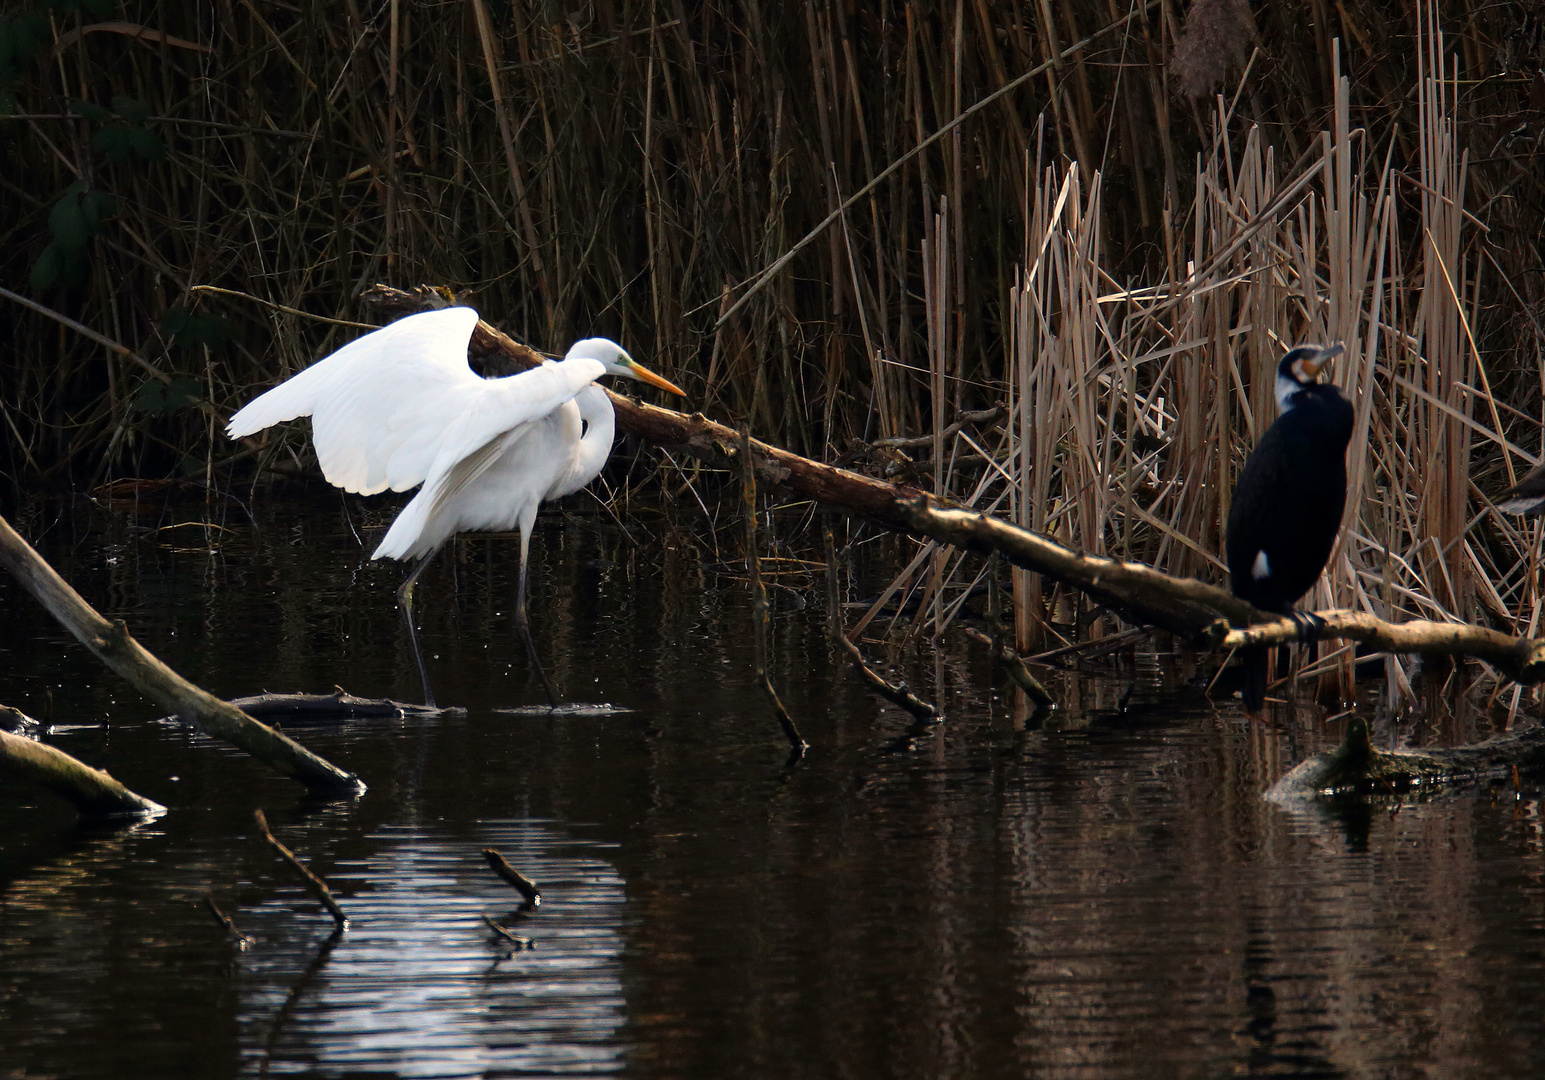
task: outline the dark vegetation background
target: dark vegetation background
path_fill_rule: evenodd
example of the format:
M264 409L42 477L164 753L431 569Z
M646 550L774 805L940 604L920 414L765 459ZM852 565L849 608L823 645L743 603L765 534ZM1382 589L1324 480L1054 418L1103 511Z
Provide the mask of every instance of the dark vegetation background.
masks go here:
M1417 156L1415 2L1194 3L1035 2L849 3L329 3L53 1L6 5L0 18L0 282L1 472L26 485L82 486L121 476L208 475L228 452L217 427L241 399L357 333L298 313L357 319L362 285L435 283L472 290L472 302L510 333L552 351L589 332L613 335L690 391L694 408L751 421L759 434L819 457L881 432L874 410L875 351L897 378L884 399L886 431L927 431L926 320L922 242L947 230L949 414L1002 396L1006 296L1026 242L1027 160L1071 160L1104 176L1104 261L1113 281L1184 270L1187 206L1217 120L1216 92L1229 94L1234 139L1256 124L1281 163L1300 159L1328 125L1334 43L1350 78L1352 121L1397 170ZM1488 261L1473 328L1501 400L1534 417L1539 411L1545 188L1545 3L1445 4L1441 19L1459 75L1455 115L1470 165L1465 204L1478 221L1465 256ZM721 328L715 322L750 280L885 167L976 102L1047 61L1052 64L920 152L808 246ZM1399 265L1419 273L1420 228L1405 230ZM203 284L246 295L192 291Z

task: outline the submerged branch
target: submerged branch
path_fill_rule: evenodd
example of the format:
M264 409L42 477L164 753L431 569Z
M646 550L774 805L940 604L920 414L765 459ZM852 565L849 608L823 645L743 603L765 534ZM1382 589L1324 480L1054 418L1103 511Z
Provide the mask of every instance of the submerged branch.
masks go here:
M540 905L541 901L540 891L535 883L517 870L495 849L482 849L482 854L492 870L499 876L521 893L527 905L533 908Z

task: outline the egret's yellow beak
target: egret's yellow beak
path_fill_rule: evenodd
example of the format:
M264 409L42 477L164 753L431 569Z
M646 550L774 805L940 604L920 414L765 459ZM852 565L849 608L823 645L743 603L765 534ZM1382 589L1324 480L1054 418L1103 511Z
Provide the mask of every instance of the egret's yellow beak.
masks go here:
M685 397L685 392L668 380L644 367L628 357L629 371L633 377L674 394Z

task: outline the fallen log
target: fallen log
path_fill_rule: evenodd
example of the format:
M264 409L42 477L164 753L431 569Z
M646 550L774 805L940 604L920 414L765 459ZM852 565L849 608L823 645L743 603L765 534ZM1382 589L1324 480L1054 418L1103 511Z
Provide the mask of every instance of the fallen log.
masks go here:
M109 819L117 817L154 818L166 813L165 807L130 790L103 770L96 769L53 747L10 732L0 731L0 769L29 780L70 801L85 819Z
M808 459L751 438L750 451L758 477L812 499L864 515L889 528L984 552L999 551L1015 564L1078 589L1137 624L1158 627L1208 649L1303 640L1304 628L1292 620L1256 608L1221 587L1192 579L1175 578L1146 565L1084 554L987 514L948 505L918 490ZM1482 627L1419 621L1392 624L1360 612L1327 612L1316 638L1358 640L1387 651L1476 657L1520 683L1530 685L1545 681L1545 640L1510 636ZM609 391L620 428L652 442L681 448L701 460L739 471L740 434L699 414L689 415L640 403ZM544 356L480 321L471 341L471 354L490 360L493 375L538 365ZM425 286L410 292L376 284L362 298L388 311L409 312L453 304L442 292Z
M297 743L181 677L137 642L121 620L107 620L90 605L0 516L0 560L47 611L102 661L154 702L213 737L229 742L314 791L357 794L366 789L357 776L338 768Z

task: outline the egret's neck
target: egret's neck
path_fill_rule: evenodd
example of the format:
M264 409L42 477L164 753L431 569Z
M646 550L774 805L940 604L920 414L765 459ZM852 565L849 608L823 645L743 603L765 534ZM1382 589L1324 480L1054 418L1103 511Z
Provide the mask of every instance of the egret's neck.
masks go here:
M578 490L599 474L607 460L614 440L615 428L614 410L605 391L600 385L592 383L575 396L573 400L579 411L584 428L569 469L558 485L561 490L556 494L565 494Z

